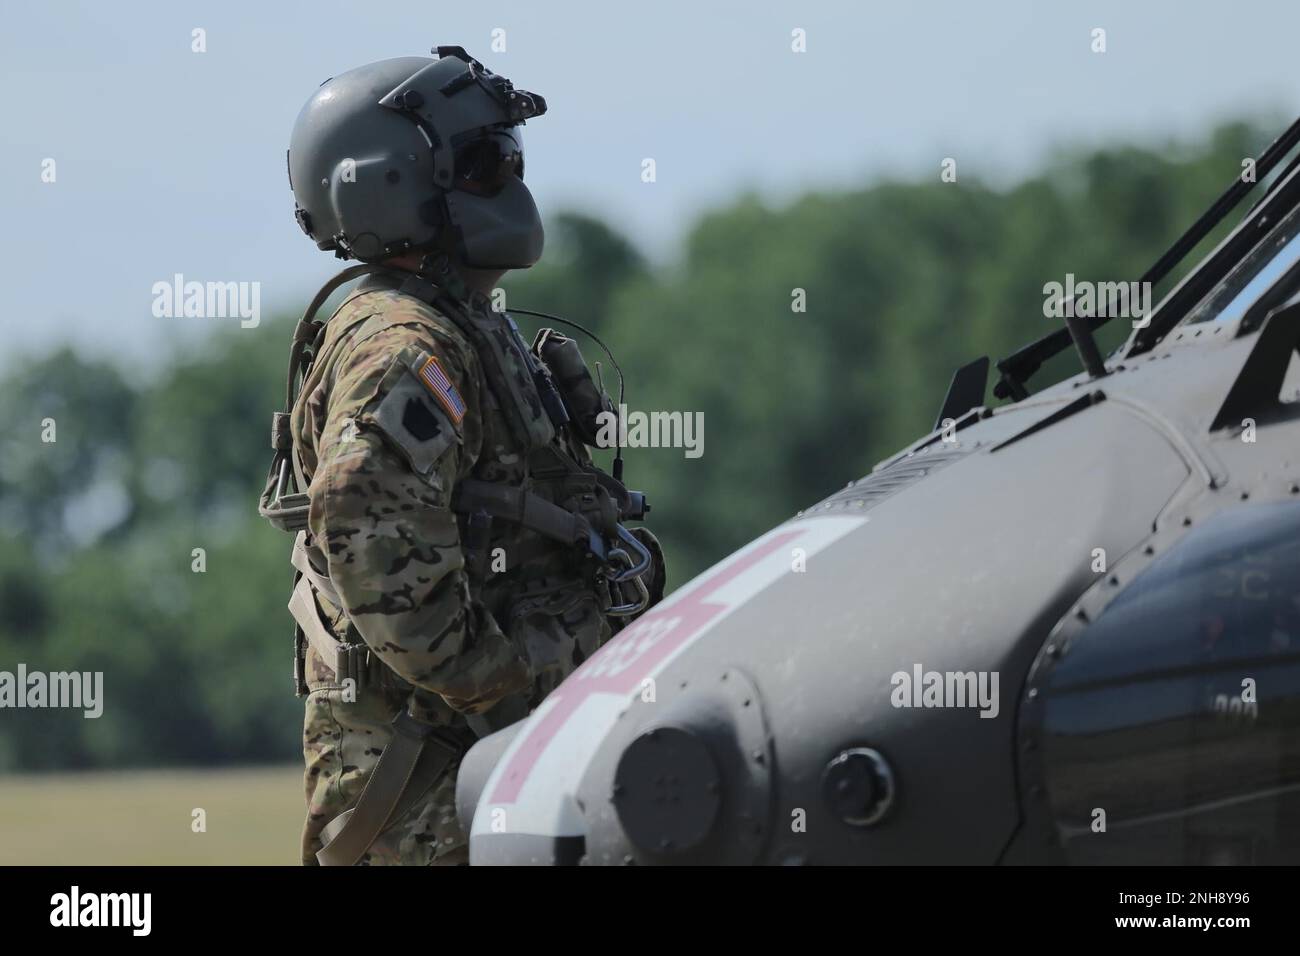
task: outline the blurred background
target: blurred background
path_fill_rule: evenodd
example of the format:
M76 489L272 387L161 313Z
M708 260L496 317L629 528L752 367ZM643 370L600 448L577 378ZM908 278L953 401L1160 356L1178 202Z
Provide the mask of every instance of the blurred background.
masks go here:
M0 670L103 671L103 716L64 710L0 710L0 863L295 863L303 805L299 770L301 705L291 694L288 539L256 517L272 412L280 406L291 323L337 264L298 232L283 159L299 106L326 77L372 60L456 44L549 102L550 113L527 126L527 178L549 223L544 263L505 282L509 304L559 313L591 326L612 346L626 373L630 408L704 413L704 455L654 448L629 451L626 476L650 495L675 587L746 541L836 489L930 428L954 367L984 353L996 359L1055 326L1043 313L1045 282L1133 280L1295 115L1300 83L1290 64L1300 8L1280 0L1238 8L1225 3L809 2L534 5L521 2L83 4L58 1L8 10L0 48L0 247L6 302L0 310ZM154 317L152 285L185 280L260 283L262 316L255 328L234 319ZM1040 374L1039 386L1071 369L1068 355Z

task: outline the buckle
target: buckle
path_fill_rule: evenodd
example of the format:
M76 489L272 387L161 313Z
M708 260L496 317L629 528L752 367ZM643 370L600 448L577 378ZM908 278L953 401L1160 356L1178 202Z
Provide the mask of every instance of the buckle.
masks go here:
M417 718L411 714L409 705L400 710L392 722L394 733L416 740L423 740L429 737L435 729L435 725Z
M436 743L456 755L462 754L468 750L469 741L458 736L453 728L428 722L411 715L409 704L401 710L393 720L391 725L395 733L417 742Z
M369 677L370 654L368 646L364 644L341 644L337 648L337 659L339 667L335 677L340 682L347 678L351 678L355 683L358 693L367 686Z
M269 494L264 493L263 499L258 508L259 514L278 529L294 533L308 528L310 500L309 495L303 492L285 493L289 481L287 457L282 453L277 452L276 456L280 461L279 472L273 488L268 488Z

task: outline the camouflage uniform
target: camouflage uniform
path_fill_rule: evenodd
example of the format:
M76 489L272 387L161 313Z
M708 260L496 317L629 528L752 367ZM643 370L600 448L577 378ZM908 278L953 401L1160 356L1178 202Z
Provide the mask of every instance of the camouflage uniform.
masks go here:
M320 614L337 640L370 648L370 679L354 694L309 646L306 653L305 778L308 813L302 841L302 862L314 865L322 827L356 802L391 734L390 723L415 691L421 718L454 727L511 696L533 706L609 637L608 595L580 553L519 526L492 526L490 574L470 574L462 546L463 523L451 508L453 491L464 478L519 484L545 473L545 455L558 449L590 466L587 449L563 435L542 449L524 447L466 334L451 319L382 278L371 278L327 322L291 417L293 440L311 496L306 550L335 593L316 593ZM467 841L455 818L455 763L435 785L374 843L361 863L441 864L467 861ZM541 480L532 489L558 503L566 492ZM452 393L420 373L432 362L444 374ZM527 655L524 641L554 653ZM486 311L487 300L475 294L471 307Z

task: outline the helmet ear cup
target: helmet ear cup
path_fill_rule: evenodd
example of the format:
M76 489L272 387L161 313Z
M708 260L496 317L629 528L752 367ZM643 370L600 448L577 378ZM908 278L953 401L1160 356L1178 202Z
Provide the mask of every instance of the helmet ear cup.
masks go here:
M415 176L403 177L401 157L387 151L364 157L347 157L339 161L330 173L329 203L347 246L355 257L364 261L371 261L416 245L421 245L435 238L437 225L423 222L420 212L421 204L416 194ZM427 187L419 191L427 195Z
M296 219L320 248L369 262L384 257L389 249L424 243L436 237L437 229L421 221L417 207L434 191L427 185L433 170L428 142L423 133L405 118L377 104L384 94L432 62L428 58L408 57L376 62L334 77L322 84L305 104L293 127L287 159L290 184L296 201Z

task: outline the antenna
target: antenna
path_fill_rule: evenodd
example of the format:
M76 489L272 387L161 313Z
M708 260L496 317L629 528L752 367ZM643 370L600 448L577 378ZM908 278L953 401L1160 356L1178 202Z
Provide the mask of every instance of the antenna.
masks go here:
M1085 370L1094 380L1107 374L1104 361L1086 318L1075 313L1073 297L1065 302L1065 314L1064 319L1067 331L1078 353Z

